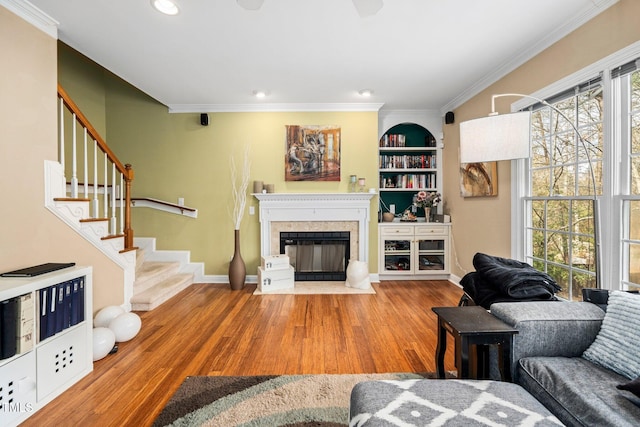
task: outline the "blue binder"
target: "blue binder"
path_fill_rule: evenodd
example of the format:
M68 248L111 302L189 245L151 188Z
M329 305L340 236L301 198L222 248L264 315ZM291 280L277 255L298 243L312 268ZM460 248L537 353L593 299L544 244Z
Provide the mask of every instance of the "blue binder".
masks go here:
M13 298L0 302L0 359L4 359L9 358L15 355L17 351L17 331L18 309L18 298Z
M84 321L84 281L85 279L84 276L73 279L72 284L71 298L70 311L70 326L73 326L83 321Z
M64 283L64 300L63 305L64 303L63 318L63 329L69 328L71 325L71 311L72 293L72 289L73 281L71 280Z
M48 298L47 303L48 307L47 322L47 334L46 338L53 336L56 332L57 298L57 285L53 285L48 288Z
M79 277L79 288L78 303L79 301L78 308L78 322L81 322L85 320L85 276Z
M49 288L43 288L39 290L39 340L42 341L46 339L49 335L48 321L49 309L48 299L49 293Z
M56 297L55 320L55 333L61 332L64 328L64 317L65 287L65 283L60 283L56 285L57 291Z

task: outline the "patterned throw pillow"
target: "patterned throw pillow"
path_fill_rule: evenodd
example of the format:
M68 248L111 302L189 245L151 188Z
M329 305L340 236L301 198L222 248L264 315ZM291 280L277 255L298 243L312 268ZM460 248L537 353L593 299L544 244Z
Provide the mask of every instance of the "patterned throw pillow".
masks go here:
M595 340L583 354L582 357L592 362L616 372L630 379L640 377L640 351L638 351L638 343L640 343L640 295L619 291L613 291L609 297L607 311L603 320L601 328Z

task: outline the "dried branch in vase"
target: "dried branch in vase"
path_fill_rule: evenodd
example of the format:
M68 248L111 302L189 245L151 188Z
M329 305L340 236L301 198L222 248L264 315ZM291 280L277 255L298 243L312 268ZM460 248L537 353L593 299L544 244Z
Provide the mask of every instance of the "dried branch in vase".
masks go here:
M230 158L230 167L232 187L233 203L234 201L233 208L232 219L234 222L234 229L239 231L241 222L243 218L246 204L247 190L249 182L250 174L249 145L246 145L244 149L241 175L239 178L235 159L233 155Z

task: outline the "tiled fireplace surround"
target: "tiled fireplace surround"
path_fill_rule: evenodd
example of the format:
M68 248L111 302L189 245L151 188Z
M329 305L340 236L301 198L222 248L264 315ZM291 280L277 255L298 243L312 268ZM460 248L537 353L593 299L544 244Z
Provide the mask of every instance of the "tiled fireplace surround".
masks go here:
M368 262L369 254L369 237L370 201L375 193L259 193L254 195L259 201L259 216L261 227L261 256L280 254L280 232L297 231L350 231L350 248L351 258Z

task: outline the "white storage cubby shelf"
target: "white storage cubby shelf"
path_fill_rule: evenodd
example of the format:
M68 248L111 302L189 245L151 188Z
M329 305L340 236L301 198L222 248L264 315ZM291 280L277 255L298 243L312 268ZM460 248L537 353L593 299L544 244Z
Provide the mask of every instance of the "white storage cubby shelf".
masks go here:
M26 349L18 347L18 353L11 357L0 360L0 426L16 426L22 422L93 370L92 339L92 267L72 267L66 269L27 278L0 278L0 301L11 300L16 297L30 295L32 304L23 304L28 309L22 315L33 319L32 344L25 345ZM66 318L73 319L55 330L48 337L41 339L40 331L45 326L41 324L42 305L41 290L69 283L81 284L84 279L83 299L76 299Z

